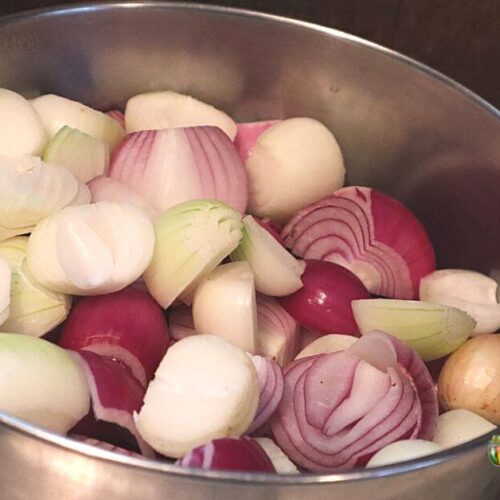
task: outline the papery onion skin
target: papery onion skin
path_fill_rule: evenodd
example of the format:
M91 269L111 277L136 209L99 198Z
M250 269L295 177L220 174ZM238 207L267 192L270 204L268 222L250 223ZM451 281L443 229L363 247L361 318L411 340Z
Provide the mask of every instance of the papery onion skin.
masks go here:
M294 216L284 228L282 235L288 248L296 255L306 259L319 259L338 263L348 268L360 278L372 294L391 298L410 299L418 297L420 279L435 270L435 254L426 230L413 214L397 200L371 188L352 186L341 189L317 202L305 207Z
M141 131L129 134L113 154L109 171L109 176L127 185L141 195L158 211L162 212L177 204L196 199L212 199L221 201L243 213L248 203L248 182L245 168L234 146L227 136L218 127L200 126L194 127Z
M98 354L115 358L128 366L136 378L145 386L153 377L156 369L167 350L170 340L167 324L161 308L147 292L129 287L109 295L82 298L72 309L63 329L59 342L62 347L76 351L85 350L94 352Z
M438 396L445 409L463 409L470 410L496 425L500 425L500 334L486 334L470 339L447 359L440 374L438 382Z
M304 286L289 296L280 298L280 303L297 322L306 328L321 334L325 334L333 332L358 336L359 332L351 308L351 301L358 299L369 298L369 293L361 282L350 270L331 262L316 260L306 260L305 270L301 277Z
M238 438L226 438L216 439L202 446L193 449L186 455L175 463L183 467L198 468L209 470L227 470L251 472L265 472L272 473L276 472L273 463L259 443L251 438L243 437Z
M252 361L254 364L259 380L260 391L259 404L253 422L247 430L247 434L252 434L265 425L276 409L280 402L283 394L284 386L284 380L283 373L280 367L274 360L264 358L260 356L252 356Z
M324 472L350 468L363 464L379 449L399 439L414 438L419 434L421 419L421 409L419 400L411 378L397 367L389 367L385 374L345 350L329 354L322 354L294 361L285 369L285 388L284 395L276 413L271 422L273 433L277 443L294 462L311 471ZM347 427L350 432L343 432ZM353 383L357 389L353 391Z

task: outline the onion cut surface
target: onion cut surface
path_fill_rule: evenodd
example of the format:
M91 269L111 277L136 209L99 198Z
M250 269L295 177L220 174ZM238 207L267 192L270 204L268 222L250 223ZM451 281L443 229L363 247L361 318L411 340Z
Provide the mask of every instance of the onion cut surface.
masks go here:
M139 193L160 212L185 201L197 199L215 199L224 202L239 211L245 211L248 201L248 188L247 175L243 164L233 144L221 130L215 127L191 127L181 128L143 131L129 134L113 155L109 172L109 176L125 184Z
M284 391L284 380L283 373L279 365L273 360L259 356L253 356L252 361L256 369L259 381L260 390L259 403L256 414L252 423L248 429L246 434L251 434L263 427L272 415L280 402Z
M295 356L298 350L299 340L299 326L295 320L291 317L275 298L257 294L256 302L257 304L257 324L258 328L257 341L257 353L264 357L273 359L282 367L286 366Z
M435 255L429 238L424 228L414 215L397 200L371 188L353 186L340 189L333 194L304 208L293 217L284 228L282 235L288 248L296 255L306 259L315 259L331 261L346 267L359 277L371 293L389 298L410 299L418 297L420 279L435 270Z
M108 295L82 298L72 309L63 329L59 342L62 347L76 351L85 350L116 359L127 365L142 385L146 386L148 381L152 379L155 371L166 352L170 341L167 324L161 308L147 292L130 287Z
M216 439L202 446L193 449L181 459L176 462L176 464L184 467L199 468L206 470L227 470L251 472L267 472L272 473L276 472L275 468L271 460L260 444L256 441L250 438L244 437L238 438L226 438Z

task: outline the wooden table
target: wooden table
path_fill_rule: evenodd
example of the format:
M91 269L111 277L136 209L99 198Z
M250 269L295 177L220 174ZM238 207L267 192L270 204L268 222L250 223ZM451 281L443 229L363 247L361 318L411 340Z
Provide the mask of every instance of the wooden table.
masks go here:
M349 32L399 51L429 65L462 83L496 106L500 108L500 0L287 0L198 0L199 3L209 3L254 9L318 23ZM62 0L0 0L0 14L6 14L26 9L59 4Z

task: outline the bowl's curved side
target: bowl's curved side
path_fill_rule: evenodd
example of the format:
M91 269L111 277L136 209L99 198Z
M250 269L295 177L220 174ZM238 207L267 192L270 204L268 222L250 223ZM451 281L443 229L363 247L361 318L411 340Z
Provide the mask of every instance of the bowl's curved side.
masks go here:
M500 213L500 120L497 112L454 83L407 59L339 32L302 23L230 9L176 4L129 3L82 6L15 16L0 22L0 85L33 96L52 91L104 109L121 105L133 94L152 89L169 88L197 96L222 108L240 120L305 115L320 119L334 131L345 154L350 184L368 184L395 196L410 206L426 225L435 244L441 266L475 268L487 272L500 267L500 238L496 214ZM206 478L214 475L156 474L152 471L75 452L43 438L35 439L11 425L0 425L0 456L10 459L0 470L0 479L12 498L22 498L16 488L23 484L23 495L32 492L36 497L91 498L121 498L124 492L142 498L234 498L325 497L332 494L323 483L335 481L335 497L419 497L416 488L427 497L475 498L496 479L487 462L485 444L479 441L454 453L453 459L441 461L423 476L416 471L400 474L380 482L375 478L398 468L362 472L364 480L354 481L356 475L303 477L293 487L285 477L248 486L248 476L233 474L233 480L207 484Z

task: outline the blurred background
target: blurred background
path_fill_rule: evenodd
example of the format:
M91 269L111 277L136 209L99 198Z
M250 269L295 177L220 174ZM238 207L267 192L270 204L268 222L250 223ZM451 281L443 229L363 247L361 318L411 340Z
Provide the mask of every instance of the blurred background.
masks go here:
M216 0L208 1L198 0L198 3L210 3L252 9L318 23L354 34L396 50L427 64L453 78L500 108L500 0L264 0ZM77 1L45 0L0 0L0 13L4 15L28 9L44 7Z

